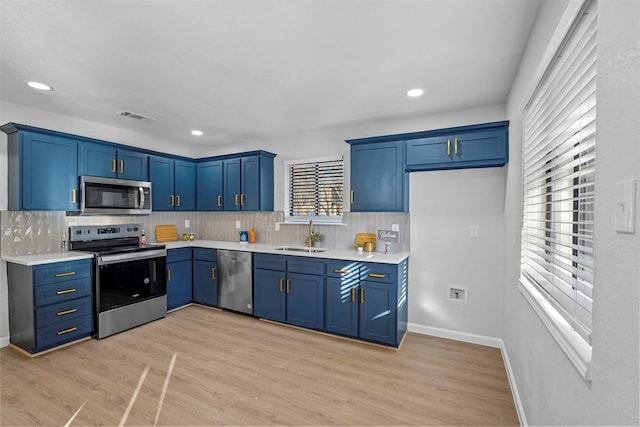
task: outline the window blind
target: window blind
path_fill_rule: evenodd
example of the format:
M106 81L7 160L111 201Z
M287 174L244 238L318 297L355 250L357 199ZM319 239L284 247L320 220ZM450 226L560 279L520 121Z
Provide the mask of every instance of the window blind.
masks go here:
M320 216L326 219L337 219L342 216L343 200L343 159L324 161L292 163L288 165L289 184L288 213L290 217L307 217Z
M567 36L524 111L523 222L521 256L521 273L538 288L558 311L586 341L590 344L594 280L593 275L593 259L594 197L596 148L596 81L597 7L595 1L587 4Z

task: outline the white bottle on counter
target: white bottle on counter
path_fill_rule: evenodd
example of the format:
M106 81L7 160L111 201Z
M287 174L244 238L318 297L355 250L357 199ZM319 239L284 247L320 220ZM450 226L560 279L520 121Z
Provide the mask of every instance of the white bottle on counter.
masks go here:
M146 236L144 230L142 230L142 233L140 237L140 247L146 247Z

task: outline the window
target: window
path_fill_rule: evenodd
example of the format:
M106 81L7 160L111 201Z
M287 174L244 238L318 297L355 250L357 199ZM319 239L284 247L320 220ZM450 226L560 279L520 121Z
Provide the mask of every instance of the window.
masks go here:
M524 110L523 222L521 256L521 274L548 303L590 347L593 294L593 259L594 196L596 151L596 51L597 37L596 1L582 10Z
M324 158L285 162L285 180L286 184L285 193L285 221L290 222L302 221L307 222L311 219L318 222L341 222L343 210L343 159L339 157Z

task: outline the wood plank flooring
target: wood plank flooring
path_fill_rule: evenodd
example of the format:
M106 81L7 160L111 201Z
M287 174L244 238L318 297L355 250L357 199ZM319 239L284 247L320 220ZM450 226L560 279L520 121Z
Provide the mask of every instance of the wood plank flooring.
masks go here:
M399 351L369 345L261 321L247 316L194 306L171 313L164 319L100 340L90 340L31 359L10 348L0 349L0 425L66 425L80 408L70 425L155 425L189 426L202 425L518 425L518 420L500 351L496 349L409 333ZM171 373L171 361L175 354L175 361Z

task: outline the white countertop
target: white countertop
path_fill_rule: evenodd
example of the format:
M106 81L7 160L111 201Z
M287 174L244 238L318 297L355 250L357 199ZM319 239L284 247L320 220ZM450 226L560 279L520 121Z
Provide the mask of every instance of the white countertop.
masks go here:
M385 254L381 252L364 252L360 253L355 250L343 249L328 249L321 252L309 253L305 252L277 250L277 248L290 245L242 244L237 242L201 240L193 241L179 241L163 243L167 249L172 249L190 247L195 247L254 252L315 258L333 259L392 264L398 264L409 256L409 252L404 252ZM84 252L69 251L67 252L47 253L28 255L7 255L0 257L2 261L29 266L93 258L93 254Z
M86 259L92 259L94 254L83 252L67 251L69 252L57 252L26 255L5 255L0 258L2 261L29 266L62 262Z
M303 247L305 246L256 244L222 241L196 240L194 241L185 241L165 242L167 249L172 249L188 247L196 247L264 253L315 258L333 259L392 264L398 264L409 256L409 252L402 252L386 254L382 252L374 252L370 253L366 252L359 253L354 249L333 249L329 248L321 252L310 253L306 252L276 250L285 246Z

